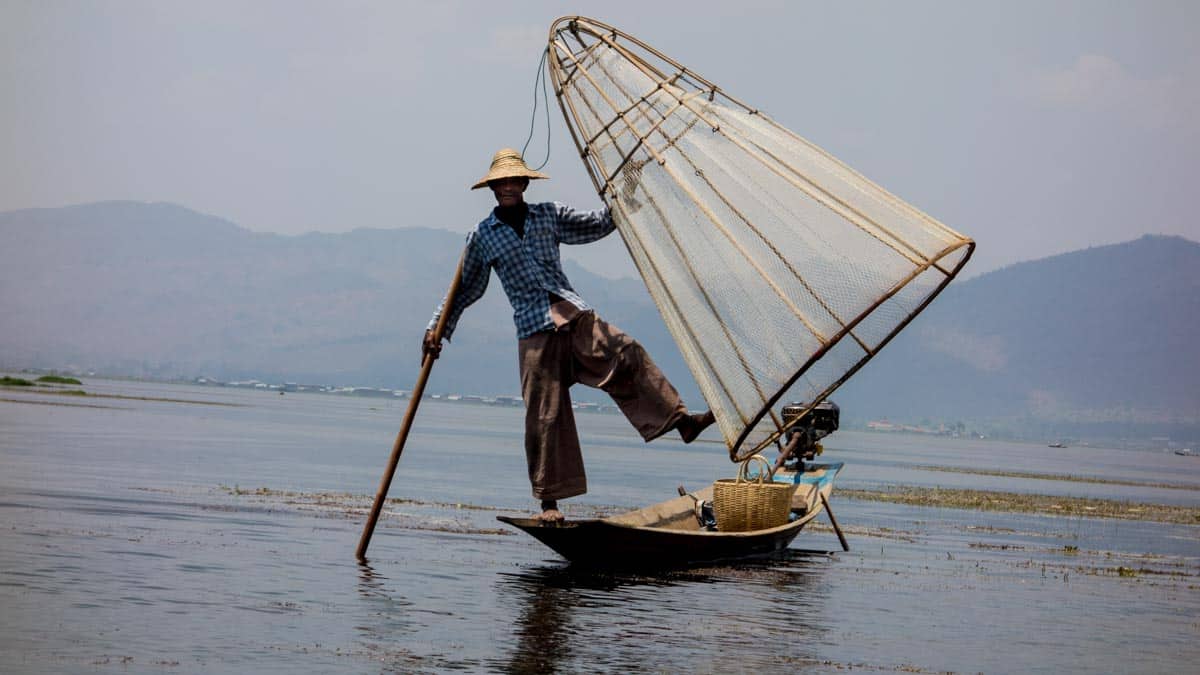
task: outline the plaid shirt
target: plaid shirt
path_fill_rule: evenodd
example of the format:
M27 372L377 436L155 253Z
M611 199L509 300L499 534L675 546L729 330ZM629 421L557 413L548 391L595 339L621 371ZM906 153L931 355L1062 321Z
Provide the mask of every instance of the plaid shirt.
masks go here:
M464 309L482 297L488 285L491 269L495 270L513 309L518 338L524 338L554 326L549 310L551 292L583 310L590 308L572 288L562 269L558 244L585 244L598 240L611 233L615 227L608 209L586 212L577 211L559 202L529 204L523 239L491 213L468 236L461 283L447 319L443 337L449 340ZM428 325L429 330L434 328L444 308L444 298Z

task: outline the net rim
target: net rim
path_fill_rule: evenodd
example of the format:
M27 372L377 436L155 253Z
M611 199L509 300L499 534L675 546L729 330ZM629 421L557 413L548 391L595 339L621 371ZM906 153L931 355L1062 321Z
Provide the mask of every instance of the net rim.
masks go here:
M787 431L867 363L936 298L957 275L973 255L976 244L973 239L965 239L944 249L896 285L836 334L819 350L770 397L746 425L729 450L731 462L741 462L775 442ZM739 451L752 431L779 400L808 370L851 333L853 329L882 305L931 268L939 261L966 246L968 251L932 292L869 352L837 380L809 402L803 412L778 429L766 439L749 449Z

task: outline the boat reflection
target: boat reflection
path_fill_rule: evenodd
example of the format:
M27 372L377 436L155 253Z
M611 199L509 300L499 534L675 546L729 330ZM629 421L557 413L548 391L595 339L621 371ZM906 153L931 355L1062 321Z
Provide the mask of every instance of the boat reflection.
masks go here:
M708 654L689 669L703 671L754 671L752 645L768 640L794 645L786 663L793 666L816 662L810 646L819 643L826 629L821 612L829 592L822 581L830 553L789 549L766 558L662 572L605 572L568 564L548 564L498 576L494 587L498 604L520 608L512 627L511 650L506 659L489 665L500 671L537 673L612 669L625 671L653 669L655 662L685 664L691 655ZM698 643L722 645L725 663L712 661L712 649L697 650ZM775 669L782 664L774 661L757 665Z

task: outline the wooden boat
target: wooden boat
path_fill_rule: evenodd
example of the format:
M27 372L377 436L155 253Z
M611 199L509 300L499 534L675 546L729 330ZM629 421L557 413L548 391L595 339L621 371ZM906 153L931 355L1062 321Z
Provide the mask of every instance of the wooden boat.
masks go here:
M774 554L786 548L807 524L817 517L833 490L833 480L843 465L839 463L809 464L799 476L797 489L792 501L792 519L786 524L763 530L740 532L711 531L701 526L696 514L696 500L712 501L712 487L629 512L605 518L572 520L551 524L532 518L496 517L501 521L526 532L574 564L604 568L669 567ZM775 481L796 480L796 474L778 473Z

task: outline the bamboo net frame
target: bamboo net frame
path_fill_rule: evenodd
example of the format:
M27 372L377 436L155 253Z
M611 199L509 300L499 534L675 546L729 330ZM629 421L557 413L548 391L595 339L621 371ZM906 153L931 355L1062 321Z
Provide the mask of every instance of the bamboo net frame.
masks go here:
M573 15L555 20L549 32L549 75L576 148L600 196L612 209L619 233L714 414L733 462L742 460L777 442L788 428L772 410L778 401L800 397L811 409L853 375L934 299L968 262L976 243L903 201L688 68L627 33L593 19Z

